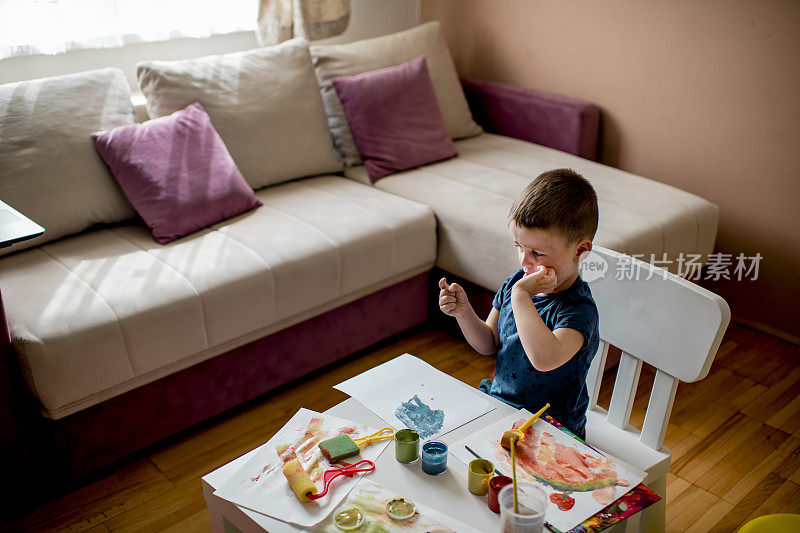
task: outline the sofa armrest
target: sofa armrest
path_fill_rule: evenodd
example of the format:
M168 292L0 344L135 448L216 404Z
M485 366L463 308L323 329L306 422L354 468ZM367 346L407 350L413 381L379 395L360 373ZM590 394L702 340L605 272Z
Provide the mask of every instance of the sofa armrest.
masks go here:
M460 78L474 118L486 131L528 141L560 150L592 160L596 160L599 134L599 108L592 103L577 99L496 82L471 78Z

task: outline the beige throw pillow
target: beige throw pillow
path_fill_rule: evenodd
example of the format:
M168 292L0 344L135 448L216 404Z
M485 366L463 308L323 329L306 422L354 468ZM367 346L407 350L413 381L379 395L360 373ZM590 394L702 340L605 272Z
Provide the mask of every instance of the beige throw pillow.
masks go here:
M234 53L177 61L146 61L138 64L138 81L147 101L148 112L152 118L168 115L198 101L202 105L248 183L256 189L301 177L341 171L342 165L333 146L306 41L295 39L278 45Z
M360 74L368 71L400 65L421 55L425 56L434 90L449 135L455 139L477 135L482 131L472 118L461 84L438 21L432 21L408 30L375 38L345 44L329 45L311 45L310 50L321 87L330 129L337 149L348 166L360 164L361 159L349 128L344 111L330 80L336 77Z
M0 199L44 227L46 232L41 236L0 250L1 255L33 246L81 231L97 223L112 223L134 218L135 213L93 145L90 133L133 123L130 88L123 71L114 67L86 72L0 85Z

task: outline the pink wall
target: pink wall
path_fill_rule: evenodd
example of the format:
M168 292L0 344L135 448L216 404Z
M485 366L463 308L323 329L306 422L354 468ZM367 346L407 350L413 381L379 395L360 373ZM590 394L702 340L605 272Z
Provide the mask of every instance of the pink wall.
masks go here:
M717 203L722 210L716 251L727 253L763 256L757 281L703 283L729 300L736 319L765 325L789 338L800 339L800 136L800 2L789 0L754 2L747 0L569 0L422 0L421 20L440 20L458 68L463 75L486 78L582 98L597 103L602 111L601 162L679 187Z

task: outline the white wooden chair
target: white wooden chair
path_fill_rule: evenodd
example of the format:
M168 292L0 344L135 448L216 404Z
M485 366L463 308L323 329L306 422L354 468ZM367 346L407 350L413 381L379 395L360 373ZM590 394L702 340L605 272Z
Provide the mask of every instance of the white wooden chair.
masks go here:
M664 531L666 513L666 475L670 467L671 451L662 445L679 382L695 382L707 375L730 319L730 307L721 297L662 269L613 251L596 246L588 259L592 268L583 271L583 276L590 285L600 316L600 347L587 376L590 401L587 417L587 442L647 472L644 483L662 496L661 501L620 524L627 531ZM656 368L656 374L641 432L628 424L643 361ZM608 412L596 405L609 343L621 349L622 353ZM605 273L593 280L602 270L605 261Z

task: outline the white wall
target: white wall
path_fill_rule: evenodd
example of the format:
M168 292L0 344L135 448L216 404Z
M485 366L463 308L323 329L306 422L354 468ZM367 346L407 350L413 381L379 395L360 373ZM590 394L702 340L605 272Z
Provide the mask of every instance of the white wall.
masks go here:
M169 60L197 57L249 49L258 46L254 32L242 32L199 39L181 39L163 42L141 43L113 49L76 50L56 55L39 55L7 58L0 61L0 84L29 79L72 73L111 66L123 69L126 73L133 89L138 90L136 79L136 62L152 59ZM415 26L419 23L420 0L351 0L351 17L348 29L340 36L320 41L320 43L348 42L402 30Z

